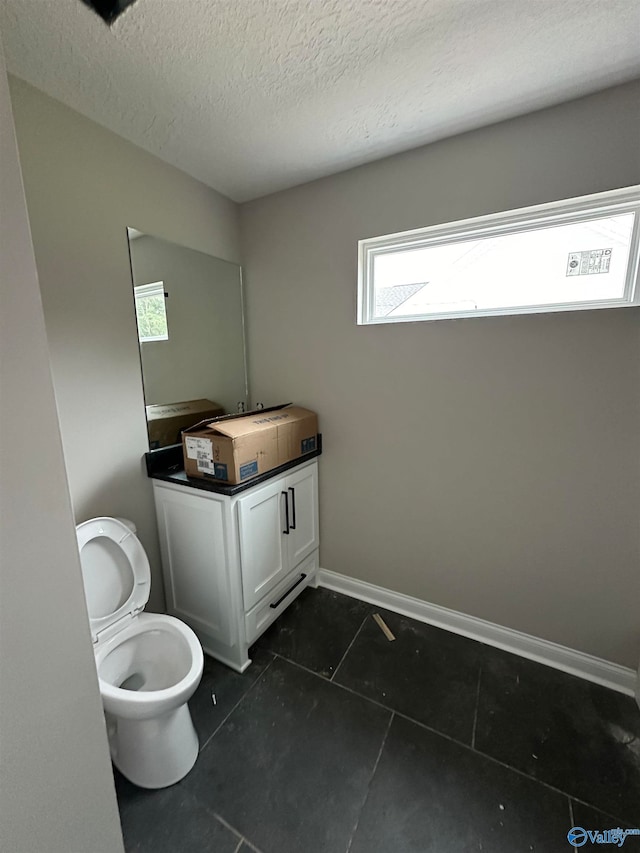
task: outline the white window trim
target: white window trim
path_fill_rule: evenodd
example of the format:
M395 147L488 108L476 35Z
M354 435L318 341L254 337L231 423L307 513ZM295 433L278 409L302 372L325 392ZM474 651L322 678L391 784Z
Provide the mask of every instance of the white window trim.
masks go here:
M631 187L466 219L363 240L358 242L358 287L357 324L365 325L527 314L634 306L640 304L640 287L638 283L640 246L640 185ZM617 299L545 304L492 309L386 317L373 317L373 264L376 256L405 249L430 247L465 241L475 237L490 237L536 229L545 226L576 223L612 214L636 212L629 250L629 262L627 266L624 297Z
M160 281L143 285L138 285L134 287L134 302L137 311L137 302L138 298L142 298L161 295L165 298L164 282ZM169 340L168 334L162 335L139 337L139 342L143 343ZM165 307L165 317L166 315L166 305Z

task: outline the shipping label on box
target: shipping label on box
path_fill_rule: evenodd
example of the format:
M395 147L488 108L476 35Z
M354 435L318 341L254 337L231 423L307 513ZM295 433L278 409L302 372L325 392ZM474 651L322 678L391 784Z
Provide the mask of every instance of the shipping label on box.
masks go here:
M195 460L198 471L214 474L213 454L213 445L211 439L200 437L187 436L185 439L185 448L187 456L190 460Z

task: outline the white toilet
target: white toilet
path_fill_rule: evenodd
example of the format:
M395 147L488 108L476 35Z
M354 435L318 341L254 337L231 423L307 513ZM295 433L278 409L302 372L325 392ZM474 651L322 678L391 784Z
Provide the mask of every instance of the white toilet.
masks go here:
M203 652L198 639L189 627L174 617L142 612L149 598L151 576L147 557L131 522L121 519L101 517L81 523L76 529L99 683L104 708L113 763L132 782L144 788L163 788L178 782L190 771L196 761L199 745L187 703L199 683L203 669Z

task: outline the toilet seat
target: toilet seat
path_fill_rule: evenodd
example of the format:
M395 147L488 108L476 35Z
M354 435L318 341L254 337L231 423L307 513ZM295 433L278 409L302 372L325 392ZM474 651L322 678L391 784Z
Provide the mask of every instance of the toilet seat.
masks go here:
M151 576L149 562L142 545L130 528L117 518L98 517L79 524L76 529L83 578L93 642L97 643L106 639L121 630L130 620L144 609L149 597Z

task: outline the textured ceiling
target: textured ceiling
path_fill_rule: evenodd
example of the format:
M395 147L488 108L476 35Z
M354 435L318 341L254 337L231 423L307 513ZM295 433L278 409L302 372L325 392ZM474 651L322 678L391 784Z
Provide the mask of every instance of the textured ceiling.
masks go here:
M640 77L640 0L136 0L110 28L79 0L1 0L0 25L10 71L83 114L240 202L457 133Z

